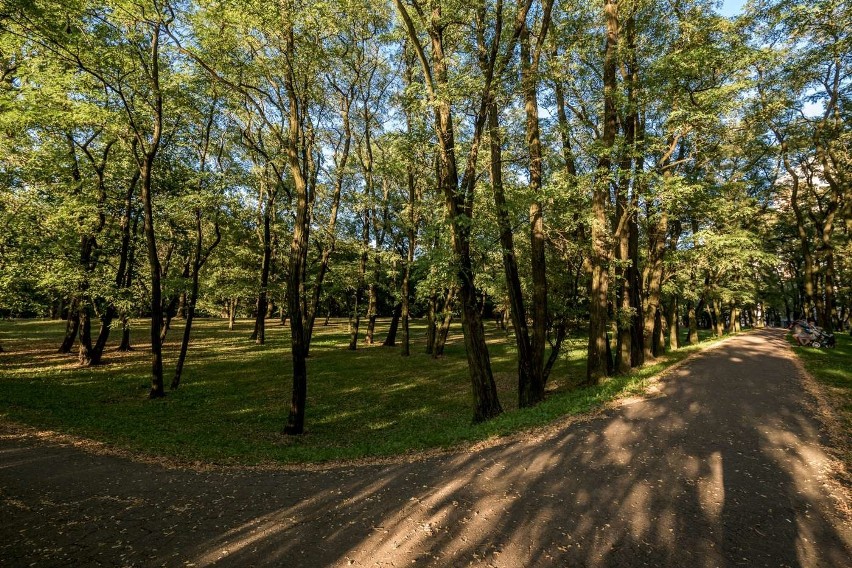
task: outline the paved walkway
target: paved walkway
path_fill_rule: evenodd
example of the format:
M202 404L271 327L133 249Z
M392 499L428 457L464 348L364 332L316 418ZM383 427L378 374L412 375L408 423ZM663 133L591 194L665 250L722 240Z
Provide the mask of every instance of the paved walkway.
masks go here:
M586 422L571 424L540 436L482 450L444 455L413 463L333 468L325 471L198 471L172 470L34 440L0 425L0 565L213 566L544 566L768 566L852 566L852 528L833 514L834 504L824 484L827 459L789 351L780 332L766 331L736 337L697 357L664 380L661 396L625 405Z

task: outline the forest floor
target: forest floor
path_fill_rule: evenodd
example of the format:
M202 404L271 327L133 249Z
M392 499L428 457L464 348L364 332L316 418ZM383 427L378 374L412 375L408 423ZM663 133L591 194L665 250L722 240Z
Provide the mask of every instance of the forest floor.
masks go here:
M619 566L846 566L852 555L852 525L848 516L849 490L837 481L843 465L833 457L833 443L810 378L801 371L781 330L766 330L735 336L691 358L650 387L645 396L628 399L584 419L571 419L497 444L394 462L288 468L173 468L90 451L33 430L0 423L0 565L219 566Z

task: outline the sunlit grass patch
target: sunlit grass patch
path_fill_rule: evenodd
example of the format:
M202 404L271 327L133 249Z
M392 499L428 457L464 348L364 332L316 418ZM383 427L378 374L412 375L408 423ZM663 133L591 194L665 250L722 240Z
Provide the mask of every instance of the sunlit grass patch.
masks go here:
M493 371L505 414L484 424L471 424L471 394L460 326L453 327L444 357L435 360L424 352L425 322L413 321L411 357L401 357L398 348L381 347L389 321L380 319L374 344L349 351L346 320L335 320L328 327L318 321L308 363L307 435L295 438L281 435L290 401L291 373L289 329L272 320L267 323L265 346L249 340L252 321L240 320L231 332L223 320L201 319L196 324L181 388L159 401L148 401L150 358L145 345L136 342L131 353L117 353L111 345L101 366L87 369L76 366L76 356L55 353L65 331L62 322L38 321L0 322L5 353L0 354L0 412L10 420L94 439L143 453L193 460L237 464L309 462L400 454L473 442L543 425L563 416L589 410L619 396L642 391L648 378L696 348L683 349L626 377L615 377L594 388L576 389L585 371L586 338L569 338L549 381L546 400L535 408L517 409L516 351L512 338L490 323L487 328ZM175 321L164 348L166 383L170 381L182 333L181 322ZM145 321L137 321L133 339L145 337Z

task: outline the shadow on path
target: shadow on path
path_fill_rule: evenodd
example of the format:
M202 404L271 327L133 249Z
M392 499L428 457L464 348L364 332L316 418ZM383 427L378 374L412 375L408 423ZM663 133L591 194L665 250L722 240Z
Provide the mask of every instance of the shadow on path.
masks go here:
M61 565L69 562L108 565L285 566L391 566L412 565L459 566L847 566L852 555L852 530L834 515L832 501L822 483L828 461L820 445L819 426L806 409L804 394L782 332L770 330L735 337L698 356L663 380L662 396L628 404L587 422L571 424L551 434L474 452L446 455L408 464L348 467L316 472L199 472L174 470L32 442L9 435L0 437L0 565Z

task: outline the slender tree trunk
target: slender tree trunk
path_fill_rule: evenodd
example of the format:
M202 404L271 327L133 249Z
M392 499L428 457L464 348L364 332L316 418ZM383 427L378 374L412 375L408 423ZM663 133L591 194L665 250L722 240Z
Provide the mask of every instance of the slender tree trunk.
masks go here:
M174 390L179 387L190 340L191 330L195 313L199 287L199 275L200 271L215 247L219 244L221 237L218 221L215 225L215 239L207 250L203 251L202 209L196 208L195 214L196 228L196 241L192 264L191 283L190 293L187 302L187 309L186 322L184 328L179 355L170 388Z
M309 149L304 147L305 142L302 138L300 127L301 121L300 110L302 106L296 92L296 81L292 67L286 73L285 87L289 101L289 143L287 147L287 153L291 176L293 180L296 211L291 244L287 277L287 295L290 320L293 379L291 406L284 432L289 435L299 435L304 432L307 392L307 360L309 341L306 331L303 298L311 216L311 204L308 185L308 176L302 170L300 159L300 150L309 154ZM294 48L292 23L287 30L286 52L293 58Z
M323 248L316 278L314 283L313 292L308 309L306 325L307 333L307 348L309 352L316 317L322 293L324 279L328 270L331 255L335 249L336 239L336 223L338 215L339 207L351 145L351 130L349 114L351 100L344 98L342 102L342 116L344 128L343 145L342 153L336 165L335 183L327 231L328 242ZM282 326L284 323L286 316L282 305ZM328 325L328 318L326 318L326 325Z
M150 333L152 358L152 381L149 398L153 399L165 396L163 377L163 365L161 335L163 324L161 272L161 267L158 255L155 234L151 192L152 184L153 156L146 156L142 165L141 181L142 197L144 216L143 228L146 239L151 281Z
M377 315L377 304L378 300L377 295L377 287L375 283L371 282L368 287L368 300L367 321L368 323L364 341L368 344L374 344L374 339L375 327Z
M228 330L233 331L234 327L237 309L238 308L239 298L235 297L229 300L229 310L228 317L229 315Z
M410 356L410 281L411 267L414 260L415 232L411 218L410 220L411 226L408 232L408 252L402 280L401 291L401 305L402 343L401 356ZM409 189L414 184L413 176L409 171ZM413 216L414 201L410 198L409 205L411 211L410 215Z
M496 214L502 252L503 265L510 306L510 310L518 354L518 382L519 404L523 406L522 402L530 397L530 389L534 379L534 356L528 330L526 313L515 252L513 230L502 181L502 144L499 127L497 103L492 101L489 107L489 117L490 177L496 208Z
M502 413L492 372L485 334L478 308L471 251L471 222L473 211L477 156L487 113L487 105L491 92L491 75L487 73L470 143L464 177L460 181L456 150L456 145L451 105L446 98L437 96L438 91L445 92L449 84L448 59L444 51L444 27L441 4L432 5L427 31L431 45L431 59L427 60L418 34L402 0L395 0L395 4L406 28L408 36L417 51L422 66L425 83L434 112L435 126L440 153L439 168L439 184L444 195L451 230L454 259L461 303L462 324L473 397L473 422L483 421Z
M530 206L530 232L532 291L532 326L530 339L529 377L524 377L519 372L519 407L531 407L544 399L545 393L544 357L547 340L548 308L548 287L546 265L544 219L541 197L543 173L543 158L539 122L539 109L537 99L539 79L539 67L542 48L550 23L550 12L553 2L545 0L541 27L536 43L532 45L529 31L525 25L520 39L521 53L521 81L526 119L526 142L529 154L529 188L534 197Z
M434 355L434 351L437 335L437 294L433 294L430 298L428 307L427 316L426 354Z
M370 213L368 208L364 214L363 220L362 237L362 244L363 250L360 259L358 279L358 284L355 296L355 304L353 314L351 321L351 334L349 350L356 350L357 346L360 323L360 311L364 293L368 255L370 228Z
M268 302L268 286L272 257L271 218L274 206L274 198L270 195L266 201L266 205L263 217L263 253L261 267L260 289L258 295L256 305L256 317L254 329L250 339L252 339L259 345L265 344L265 319L267 314Z

